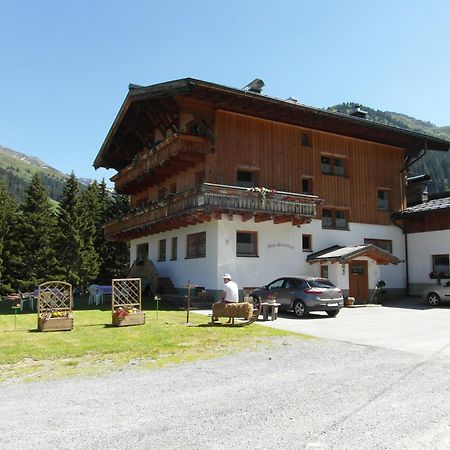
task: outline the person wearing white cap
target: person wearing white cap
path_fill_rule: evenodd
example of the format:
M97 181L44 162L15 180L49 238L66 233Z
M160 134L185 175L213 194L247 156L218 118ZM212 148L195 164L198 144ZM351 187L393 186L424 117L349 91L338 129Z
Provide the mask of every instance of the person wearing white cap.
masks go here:
M231 280L231 275L227 273L222 276L225 286L225 287L222 293L219 303L236 303L239 301L238 292L238 284ZM212 318L213 322L218 320L217 316ZM227 323L231 323L231 319L229 319Z
M227 303L235 303L239 301L238 292L238 285L233 280L232 282L231 275L227 273L222 277L225 284L225 288L223 292L222 291L221 301Z

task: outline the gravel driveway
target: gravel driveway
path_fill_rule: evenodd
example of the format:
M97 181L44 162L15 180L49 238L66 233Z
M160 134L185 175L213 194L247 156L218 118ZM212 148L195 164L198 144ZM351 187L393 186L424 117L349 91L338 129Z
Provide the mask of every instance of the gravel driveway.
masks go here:
M72 448L107 449L223 449L227 448L330 449L450 449L450 359L447 354L448 346L433 354L403 351L325 339L302 340L294 338L277 338L273 346L254 352L245 352L212 360L147 372L117 372L103 377L32 383L0 383L0 449Z

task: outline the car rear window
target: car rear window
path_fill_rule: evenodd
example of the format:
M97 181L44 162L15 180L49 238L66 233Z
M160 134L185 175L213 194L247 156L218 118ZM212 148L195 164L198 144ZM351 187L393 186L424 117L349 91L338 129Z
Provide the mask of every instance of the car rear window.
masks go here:
M312 280L307 280L308 284L312 287L319 288L335 288L335 286L330 280L326 279L310 279Z

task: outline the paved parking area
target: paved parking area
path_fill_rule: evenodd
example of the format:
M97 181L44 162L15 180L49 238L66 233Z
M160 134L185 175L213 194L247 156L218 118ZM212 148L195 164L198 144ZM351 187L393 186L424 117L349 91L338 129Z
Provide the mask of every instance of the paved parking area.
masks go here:
M358 344L410 352L430 356L436 354L450 356L450 306L432 308L427 306L422 299L410 297L399 300L388 302L383 306L372 306L352 308L343 308L336 318L330 318L324 313L314 313L305 319L297 319L293 313L281 313L276 321L257 321L262 325L319 337Z

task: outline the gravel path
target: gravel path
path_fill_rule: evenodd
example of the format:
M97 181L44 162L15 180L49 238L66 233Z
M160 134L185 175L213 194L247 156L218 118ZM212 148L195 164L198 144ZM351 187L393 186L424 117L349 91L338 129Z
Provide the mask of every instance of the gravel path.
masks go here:
M431 357L379 348L325 340L298 340L294 338L281 338L275 347L149 372L118 372L99 378L30 383L4 383L0 385L0 449L73 449L178 449L273 448L286 449L450 449L450 359L439 352Z

